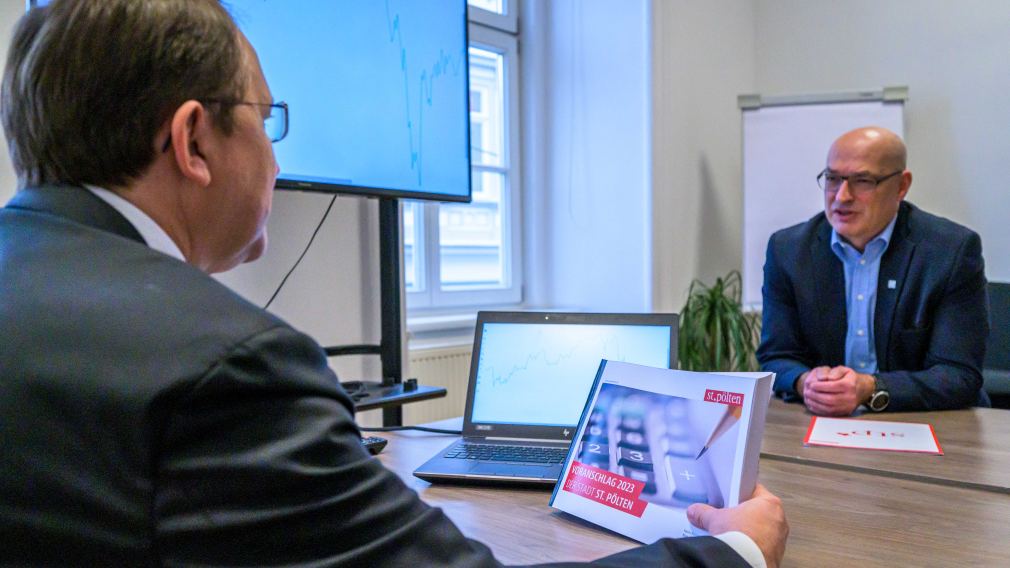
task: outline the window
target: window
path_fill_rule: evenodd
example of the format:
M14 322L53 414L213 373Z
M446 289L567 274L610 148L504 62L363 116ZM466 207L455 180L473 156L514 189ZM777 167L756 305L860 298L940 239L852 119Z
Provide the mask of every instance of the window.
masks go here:
M505 13L503 0L468 0L468 4L473 8L477 8L496 14L501 14Z
M404 268L408 310L520 303L522 287L521 267L520 186L518 139L518 55L515 13L508 11L508 0L469 0L469 83L472 203L464 204L405 201L403 210Z

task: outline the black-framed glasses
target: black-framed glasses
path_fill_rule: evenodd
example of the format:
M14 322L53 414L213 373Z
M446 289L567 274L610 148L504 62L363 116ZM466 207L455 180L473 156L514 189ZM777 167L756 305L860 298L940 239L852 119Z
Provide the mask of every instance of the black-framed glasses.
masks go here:
M828 168L819 173L816 179L819 187L826 192L837 192L841 186L842 182L847 182L851 192L855 194L865 194L874 191L880 183L885 181L903 172L904 170L899 170L883 176L877 177L864 173L857 173L846 176L833 172Z
M222 99L202 99L201 102L225 105L246 105L264 107L270 107L270 115L264 118L264 129L272 144L279 142L285 138L288 132L289 118L289 108L287 102L269 103L265 103L241 101L237 101ZM169 136L163 146L162 151L163 153L168 151L171 145L171 136Z
M239 101L223 99L203 99L202 102L229 105L246 105L270 108L270 114L264 118L264 129L268 137L272 143L277 143L284 139L288 133L289 117L289 108L287 103L282 101L277 103L265 103L245 101Z

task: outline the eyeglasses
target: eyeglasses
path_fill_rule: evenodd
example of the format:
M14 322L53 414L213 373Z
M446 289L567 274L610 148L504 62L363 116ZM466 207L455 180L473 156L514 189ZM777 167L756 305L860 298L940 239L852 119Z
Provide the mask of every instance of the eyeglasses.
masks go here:
M226 105L246 105L270 108L270 115L264 118L264 128L267 135L271 142L275 143L279 142L285 138L288 132L288 127L289 111L287 102L271 103L265 103L229 100L223 99L203 99L202 102Z
M833 193L838 191L843 181L847 181L850 191L854 194L866 194L875 190L880 183L897 175L905 170L899 170L880 177L876 177L863 173L852 174L844 176L826 169L818 174L817 179L818 186L824 191Z
M270 115L264 118L264 129L272 144L279 142L285 138L288 132L289 116L288 104L286 102L272 103L265 103L227 100L221 99L202 99L201 102L225 105L247 105L264 107L270 107ZM166 140L162 149L163 153L168 151L171 145L171 135Z

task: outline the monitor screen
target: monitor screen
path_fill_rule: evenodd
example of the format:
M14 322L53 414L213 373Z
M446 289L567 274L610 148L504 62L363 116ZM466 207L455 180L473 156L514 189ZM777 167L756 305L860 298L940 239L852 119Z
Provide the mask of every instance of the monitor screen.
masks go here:
M470 202L470 177L466 0L231 0L224 3L256 50L275 100L289 104L289 131L286 138L273 146L281 169L276 187L283 188L447 201ZM49 0L29 0L28 6L45 6Z
M484 323L481 332L471 417L471 422L485 424L520 424L532 426L571 426L578 423L602 359L627 362L663 368L671 367L672 325L601 324Z
M277 187L456 201L470 201L469 132L466 0L240 0L226 2L235 20L256 49L275 100L289 103L289 136L274 146L281 171Z

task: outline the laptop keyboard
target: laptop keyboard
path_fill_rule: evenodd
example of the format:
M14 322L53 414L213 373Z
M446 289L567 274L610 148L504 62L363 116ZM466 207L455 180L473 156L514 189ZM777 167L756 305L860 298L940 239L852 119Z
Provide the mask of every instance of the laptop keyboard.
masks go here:
M703 442L693 438L690 426L691 405L687 399L658 395L615 385L604 385L577 449L576 460L644 483L641 499L660 504L685 507L693 503L707 503L718 507L722 506L722 498L715 484L712 468L707 456L697 459Z
M563 463L569 451L564 448L533 446L514 446L494 444L460 443L451 447L443 457L449 458L485 461L514 462L550 465Z

